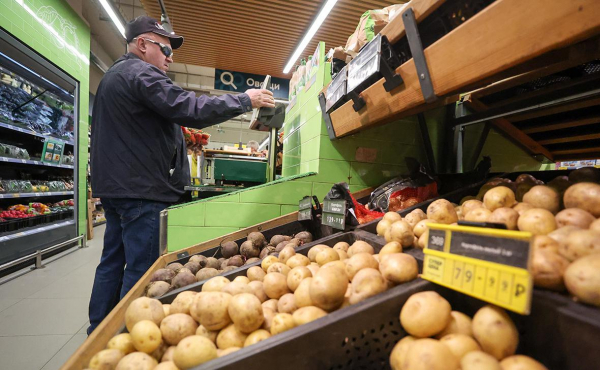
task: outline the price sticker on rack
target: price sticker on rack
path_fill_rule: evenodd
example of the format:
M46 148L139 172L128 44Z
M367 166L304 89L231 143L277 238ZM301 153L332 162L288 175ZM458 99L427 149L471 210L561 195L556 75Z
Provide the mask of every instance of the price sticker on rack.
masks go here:
M322 224L338 229L343 230L345 229L345 224L346 202L344 199L335 199L337 200L323 199L323 207Z
M312 212L313 208L312 204L312 200L310 196L306 196L301 200L299 202L298 221L311 220L312 220Z
M429 224L428 244L424 250L425 255L422 278L515 312L526 315L530 313L533 284L529 268L531 253L530 241L532 236L530 233L486 228L433 224Z

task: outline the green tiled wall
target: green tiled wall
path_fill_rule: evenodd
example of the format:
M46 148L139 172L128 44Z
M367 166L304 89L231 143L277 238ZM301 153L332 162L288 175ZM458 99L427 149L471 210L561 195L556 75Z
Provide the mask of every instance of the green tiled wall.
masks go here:
M90 31L87 25L72 9L65 0L0 0L0 26L14 36L65 71L79 82L79 114L78 123L80 132L78 146L79 153L78 180L79 197L76 201L78 205L78 213L79 233L84 233L86 228L87 208L87 179L88 143L89 67L90 43ZM77 51L80 56L76 55L66 47L56 45L56 37L39 21L45 21L47 25L55 30Z

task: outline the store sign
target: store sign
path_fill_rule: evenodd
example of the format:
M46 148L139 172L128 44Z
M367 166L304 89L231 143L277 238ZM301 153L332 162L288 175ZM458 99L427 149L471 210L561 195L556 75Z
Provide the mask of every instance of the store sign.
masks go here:
M433 224L429 224L428 244L424 250L425 255L422 278L521 314L530 314L533 285L532 278L528 268L531 254L530 241L532 236L530 233L486 228Z
M584 160L572 161L560 162L556 162L556 170L571 170L580 168L585 167L595 167L600 168L600 160L594 159L590 160Z
M65 143L51 140L47 140L44 142L44 146L41 161L45 163L60 164L64 149L64 144Z
M237 92L244 92L249 89L259 89L266 76L239 72L216 69L215 72L214 88L217 90L221 90ZM289 95L289 84L290 80L281 78L271 77L271 85L269 89L273 92L275 98L287 100Z
M312 220L312 211L313 209L312 204L312 200L310 196L306 196L301 200L299 202L298 221L311 220Z
M322 224L325 225L330 226L337 229L344 230L345 228L346 201L343 199L332 200L328 199L323 199L323 209Z

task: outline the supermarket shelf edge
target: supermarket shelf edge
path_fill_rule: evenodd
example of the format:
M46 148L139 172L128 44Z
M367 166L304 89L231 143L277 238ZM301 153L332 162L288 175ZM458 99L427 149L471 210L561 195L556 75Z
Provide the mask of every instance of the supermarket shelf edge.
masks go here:
M3 127L11 130L20 132L39 137L49 139L71 145L75 145L73 141L69 141L62 139L54 137L55 136L44 135L34 132L35 131L25 129L3 122L0 121L0 127Z
M68 165L63 165L51 164L39 161L23 159L10 158L6 157L0 157L0 162L18 163L22 164L37 165L60 168L73 169L74 169L74 166Z
M21 237L38 233L53 229L70 225L75 224L75 220L69 220L54 224L40 227L33 229L5 236L0 237L0 243L10 240L19 238Z
M63 191L59 192L48 192L26 193L18 193L0 194L0 199L21 198L41 197L48 196L70 195L74 195L74 191Z

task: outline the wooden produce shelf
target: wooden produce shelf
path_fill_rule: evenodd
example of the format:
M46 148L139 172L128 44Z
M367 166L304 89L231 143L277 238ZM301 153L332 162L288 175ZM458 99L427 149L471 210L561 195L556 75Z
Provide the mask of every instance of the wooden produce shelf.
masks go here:
M500 81L504 83L492 88L499 91L579 64L588 57L590 49L583 46L576 50L559 50L586 40L600 33L600 2L593 0L582 0L551 2L540 0L497 0L424 49L424 52L437 100L430 104L425 104L413 58L409 60L395 70L405 82L390 92L385 92L383 78L360 93L367 105L356 113L352 106L352 100L329 114L336 137L343 137L377 125L383 124L458 100L458 93L464 93ZM450 1L414 0L411 4L416 20L420 22L442 10L442 6ZM399 15L381 31L393 44L405 37L403 21ZM525 138L527 134L520 132L519 136L534 151L546 156L551 154L538 143L533 143ZM493 124L507 132L516 132L512 123L500 121ZM422 39L427 30L421 29ZM596 48L593 44L586 47Z

